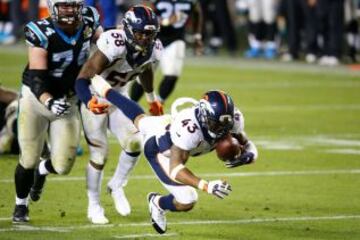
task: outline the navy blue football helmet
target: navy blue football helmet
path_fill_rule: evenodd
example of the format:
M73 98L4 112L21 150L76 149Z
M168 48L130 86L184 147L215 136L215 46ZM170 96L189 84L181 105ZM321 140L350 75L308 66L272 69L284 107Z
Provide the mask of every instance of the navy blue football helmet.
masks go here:
M199 123L201 124L203 128L207 129L210 136L216 139L220 138L227 134L232 128L234 124L234 104L232 98L224 92L216 90L212 90L205 93L203 97L199 102L197 108L199 109L198 114Z
M128 43L138 51L145 51L151 47L152 47L155 41L157 35L160 29L160 26L156 15L151 8L141 5L135 5L126 12L124 17L122 21L126 35Z

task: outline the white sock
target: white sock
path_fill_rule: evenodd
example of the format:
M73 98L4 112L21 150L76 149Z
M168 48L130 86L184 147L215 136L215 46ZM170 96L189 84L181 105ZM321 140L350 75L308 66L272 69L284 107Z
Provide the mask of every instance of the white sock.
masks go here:
M16 205L24 205L28 206L28 198L22 198L24 199L16 197L16 203L15 201Z
M46 161L41 161L38 168L39 168L39 171L41 175L48 175L50 172L46 169L45 164Z
M13 28L13 26L12 22L7 22L4 24L3 31L4 33L9 34L12 32Z
M96 169L89 163L87 166L86 180L87 182L87 191L89 203L89 205L93 205L100 204L100 200L101 184L103 175L103 171L101 170Z
M115 171L112 177L108 183L108 186L112 189L116 189L122 187L126 184L127 180L127 178L129 174L135 166L139 158L139 156L135 157L129 155L124 151L122 151L120 155L118 163Z

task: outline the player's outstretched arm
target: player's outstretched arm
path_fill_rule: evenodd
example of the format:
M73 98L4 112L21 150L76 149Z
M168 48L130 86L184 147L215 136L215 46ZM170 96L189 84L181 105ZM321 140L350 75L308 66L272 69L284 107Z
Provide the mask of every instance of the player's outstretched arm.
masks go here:
M98 95L105 98L120 109L129 119L133 121L136 127L138 126L138 119L139 121L142 116L144 116L144 112L142 108L134 101L122 95L116 91L112 89L112 88L109 83L105 81L106 80L101 77L102 76L96 75L91 79L91 83L94 89Z
M229 194L231 190L231 186L229 184L222 180L206 181L198 177L193 173L184 165L189 157L189 152L185 150L181 149L175 145L171 146L170 169L170 178L175 181L180 183L194 187L213 195L221 199L225 197Z
M92 56L92 57L88 59L82 68L79 74L75 84L75 89L78 96L81 101L86 104L86 105L93 113L97 114L101 114L107 112L109 105L102 103L98 103L97 98L91 94L89 87L90 85L90 79L96 75L101 73L106 67L109 62L107 58L101 51L97 50Z

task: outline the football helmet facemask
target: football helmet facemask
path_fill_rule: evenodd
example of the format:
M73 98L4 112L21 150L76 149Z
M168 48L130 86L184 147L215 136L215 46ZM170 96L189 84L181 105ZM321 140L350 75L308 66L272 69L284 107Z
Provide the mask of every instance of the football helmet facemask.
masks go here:
M215 139L218 139L227 134L232 128L234 124L234 105L232 100L230 96L225 93L221 91L213 90L205 93L203 97L199 102L197 106L198 110L198 117L200 125L207 130L210 136Z
M126 12L122 21L123 26L126 34L127 39L126 41L133 47L138 51L145 51L153 46L157 35L160 29L160 26L156 15L151 8L141 5L135 5Z
M84 5L84 0L48 0L48 6L50 14L53 20L60 24L76 25L79 24L82 19L82 9Z

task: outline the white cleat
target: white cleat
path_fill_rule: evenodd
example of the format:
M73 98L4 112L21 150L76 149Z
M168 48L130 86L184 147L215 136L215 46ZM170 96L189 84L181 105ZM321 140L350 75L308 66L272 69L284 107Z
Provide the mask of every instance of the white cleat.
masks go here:
M96 224L105 224L109 223L109 220L105 217L104 210L100 205L94 205L88 207L88 211L87 216L91 223Z
M154 200L156 196L160 196L158 195L160 194L152 192L148 194L147 199L149 203L149 210L151 218L152 225L157 232L161 234L165 233L167 229L167 225L165 213L167 213L165 211L161 209L155 204Z
M120 215L125 216L129 215L131 212L131 208L126 196L122 187L116 189L112 189L112 188L108 186L108 192L110 192L112 197L114 201L115 207L117 211Z

